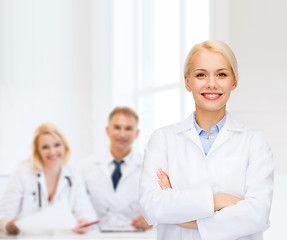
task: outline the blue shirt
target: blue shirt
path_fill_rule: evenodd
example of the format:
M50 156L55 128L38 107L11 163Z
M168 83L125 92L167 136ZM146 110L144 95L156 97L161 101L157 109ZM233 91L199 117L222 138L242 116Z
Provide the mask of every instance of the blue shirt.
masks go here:
M210 129L210 136L208 136L208 132L207 132L201 128L200 128L195 119L195 113L194 116L194 124L197 131L199 135L205 155L207 155L218 134L224 125L226 121L226 113L224 116L219 122Z

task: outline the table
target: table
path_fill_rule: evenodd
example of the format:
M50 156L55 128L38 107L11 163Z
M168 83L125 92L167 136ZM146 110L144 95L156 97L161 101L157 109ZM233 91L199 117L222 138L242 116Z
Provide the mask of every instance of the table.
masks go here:
M8 236L6 235L2 232L0 232L0 239L31 239L35 240L50 239L64 240L69 239L82 239L86 240L90 239L97 240L113 240L117 239L124 240L156 240L156 228L143 232L111 232L107 233L107 232L103 233L101 232L97 229L91 230L85 234L77 234L71 231L53 231L47 232L44 234L39 232L35 232L27 234L21 234L14 236Z

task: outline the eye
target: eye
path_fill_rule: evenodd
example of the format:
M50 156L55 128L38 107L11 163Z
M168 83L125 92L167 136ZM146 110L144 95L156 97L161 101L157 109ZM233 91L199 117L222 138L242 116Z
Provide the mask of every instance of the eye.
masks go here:
M134 129L131 127L126 127L127 132L128 131L132 131Z
M60 147L61 145L61 143L57 143L56 142L55 147Z
M228 75L225 73L219 73L218 76L221 77L226 77Z
M44 145L40 148L44 149L48 149L49 147L46 145Z
M205 74L201 73L200 73L195 76L198 78L204 78L205 76Z

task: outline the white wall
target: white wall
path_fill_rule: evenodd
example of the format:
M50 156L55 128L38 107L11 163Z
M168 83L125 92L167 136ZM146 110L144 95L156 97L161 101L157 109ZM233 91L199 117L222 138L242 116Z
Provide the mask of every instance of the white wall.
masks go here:
M111 14L112 10L112 0L93 0L91 6L91 24L92 46L91 50L92 52L92 60L91 64L93 69L92 74L92 108L91 112L92 116L92 123L91 138L86 140L91 140L92 148L88 155L92 153L105 148L108 143L105 132L105 126L107 125L108 115L111 110L113 101L112 80L112 36L112 18Z
M287 152L285 136L287 135L287 110L285 97L287 85L286 65L287 43L287 33L284 26L287 21L286 8L287 10L287 2L283 0L256 0L226 1L217 0L212 3L216 6L213 11L213 18L212 23L214 26L212 34L212 38L222 39L229 43L237 56L239 67L239 83L238 87L234 92L229 106L232 113L237 119L249 126L263 132L273 151L274 155L276 174L281 175L287 175L287 162L286 160Z
M40 123L47 122L52 122L59 126L68 138L72 151L72 161L84 157L92 151L91 141L92 137L92 54L90 50L92 45L91 30L91 1L53 0L38 1L34 0L0 0L0 7L0 128L0 174L7 174L12 171L16 163L23 160L29 156L33 132Z

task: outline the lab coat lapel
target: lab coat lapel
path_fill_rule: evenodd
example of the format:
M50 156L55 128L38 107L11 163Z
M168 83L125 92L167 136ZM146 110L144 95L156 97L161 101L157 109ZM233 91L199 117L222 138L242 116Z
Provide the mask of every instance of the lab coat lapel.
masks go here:
M107 149L100 154L98 154L93 156L93 165L94 163L93 169L90 169L90 171L98 175L94 175L95 181L99 181L103 184L100 185L104 188L99 190L99 192L104 191L105 193L105 206L107 206L112 209L116 209L117 205L116 201L115 200L115 193L111 177L111 173L109 168L109 164L112 158Z
M39 184L40 182L40 189L41 193L40 193L42 197L42 201L43 203L43 199L48 199L48 195L47 190L46 180L45 176L43 172L37 172L36 175L36 177L38 181Z
M204 152L203 149L199 136L195 128L194 123L194 116L195 112L193 112L187 119L181 122L177 125L176 133L179 134L183 134L188 138L202 150L202 152Z
M126 172L125 170L120 180L120 182L125 180L130 174L135 171L137 167L134 161L133 156L131 156L129 160L131 162L127 163L127 164Z
M224 143L230 139L231 133L228 129L224 126L219 133L211 147L208 153L208 155L209 155L218 148Z
M191 128L191 129L184 134L191 140L203 151L201 152L204 152L201 141L200 140L199 135L196 130L194 126L192 127Z
M213 144L208 154L209 155L218 148L231 138L232 133L238 131L243 131L243 126L240 124L232 120L230 114L227 112L226 111L227 116L225 125L223 127L220 131Z
M97 162L96 164L100 165L99 166L99 168L102 173L103 174L107 181L111 182L111 176L110 172L108 168L108 163L105 161L101 161L103 162Z
M67 178L68 176L71 180L71 177L72 175L70 171L67 167L63 166L61 167L61 171L57 187L56 193L54 198L52 199L58 199L60 194L63 192L64 188L68 188L69 187L69 183Z
M99 170L103 175L106 181L112 186L111 175L111 173L109 169L109 163L113 157L111 155L109 152L109 150L106 150L104 154L100 154L102 155L96 157L94 163Z

